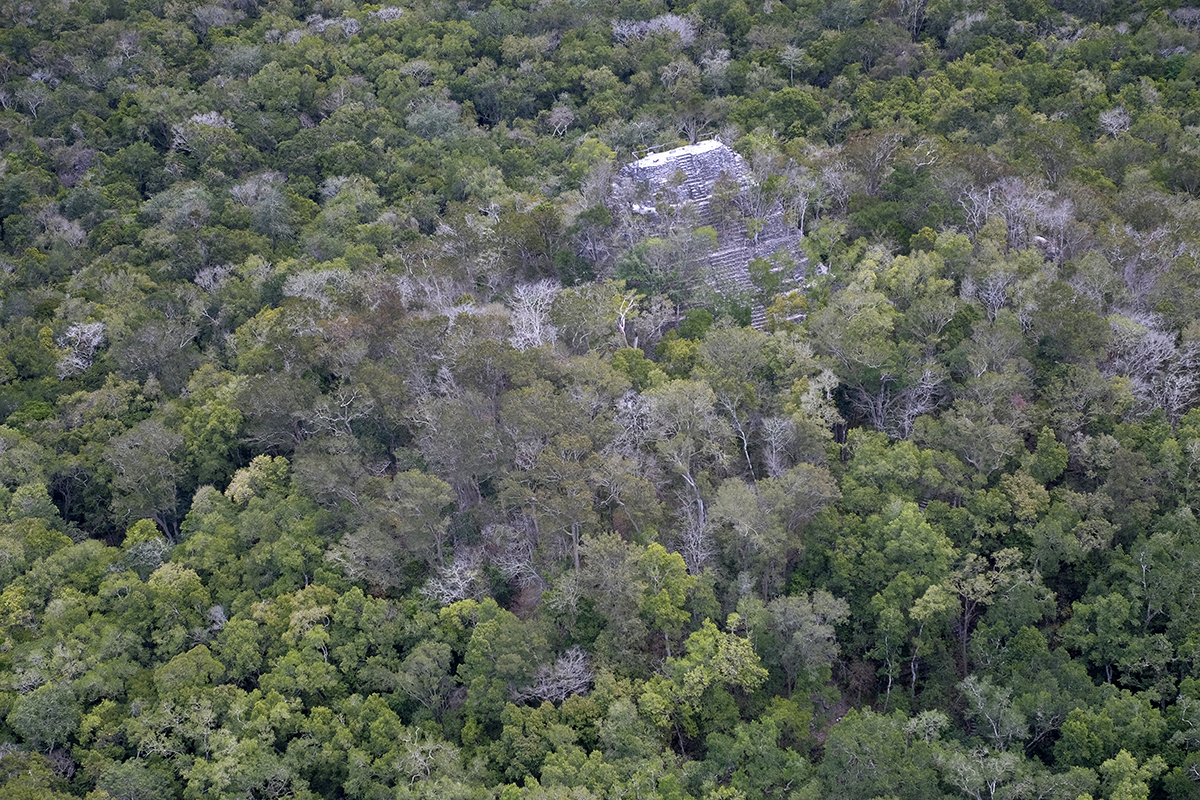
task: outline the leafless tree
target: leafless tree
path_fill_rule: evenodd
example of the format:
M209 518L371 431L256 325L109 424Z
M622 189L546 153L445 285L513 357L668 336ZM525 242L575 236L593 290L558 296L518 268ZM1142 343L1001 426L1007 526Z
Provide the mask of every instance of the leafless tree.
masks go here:
M993 211L993 186L979 187L971 185L964 188L958 198L958 203L964 214L969 230L975 233L981 229Z
M532 526L516 524L517 525L495 524L486 527L483 534L487 544L488 561L508 580L514 581L523 588L534 587L544 590L548 585L537 569L535 562L535 547L536 543ZM523 518L514 522L525 522Z
M848 165L862 176L864 183L864 190L867 195L874 196L880 191L885 181L892 171L895 158L903 142L904 134L900 130L865 132L852 135L843 148L843 157Z
M56 369L57 375L61 379L86 371L92 364L95 352L105 343L105 326L103 322L73 323L57 341L58 346L67 350L60 358Z
M1169 223L1174 221L1168 219L1168 223L1143 232L1129 225L1110 224L1100 234L1103 254L1115 269L1128 294L1128 298L1138 310L1145 310L1151 295L1159 280L1188 249L1188 245L1175 236Z
M16 90L16 97L28 108L31 115L36 121L38 114L38 109L50 99L50 90L43 82L31 80Z
M302 271L288 277L283 288L283 296L309 300L324 313L331 312L340 294L351 287L353 276L348 271L335 269Z
M776 477L791 466L787 453L789 449L793 444L796 434L796 425L789 417L773 416L763 419L762 423L764 464L768 477Z
M1036 227L1044 212L1052 200L1052 194L1017 178L1007 178L997 182L995 197L997 210L1003 217L1007 227L1008 246L1013 249L1025 249L1033 246Z
M731 61L729 49L710 49L700 58L704 84L711 90L713 94L719 96L728 88L729 82L727 74Z
M222 141L225 135L221 131L233 130L234 126L231 120L216 111L209 112L193 114L186 122L176 123L171 126L172 136L172 149L183 152L195 152L199 147L210 145Z
M1100 126L1108 136L1115 138L1128 131L1132 123L1130 116L1123 105L1099 113L1098 121Z
M877 387L858 386L851 389L850 400L857 413L865 417L872 426L894 438L906 439L911 433L918 417L936 409L945 394L945 375L935 363L912 365L911 375L904 376L882 373Z
M785 214L797 228L800 236L804 236L810 211L815 219L820 206L821 185L817 174L810 168L790 160L783 174L785 179L782 198Z
M1085 248L1085 244L1090 238L1090 229L1076 219L1074 202L1068 198L1060 198L1046 205L1039 216L1038 221L1045 240L1038 240L1049 256L1060 262L1077 258Z
M973 377L978 378L988 372L1001 372L1009 361L1017 356L1024 345L1020 332L1011 324L1012 316L1005 316L1000 323L992 321L981 321L974 324L972 336L964 344L964 351L968 372ZM1004 320L1010 320L1010 325L1003 324Z
M693 81L697 79L701 73L700 69L685 56L681 56L666 65L660 68L659 72L661 81L666 89L672 93L681 88L690 88Z
M1134 314L1130 316L1113 315L1108 318L1112 337L1108 350L1109 357L1102 370L1107 376L1122 375L1145 377L1161 370L1176 355L1175 334L1168 330L1160 330L1160 321L1153 315Z
M1184 7L1168 12L1168 16L1182 27L1193 29L1200 28L1200 9L1193 7Z
M343 78L334 81L330 81L328 93L321 99L320 110L327 116L354 99L356 86L366 85L361 76L352 76L348 79Z
M395 6L384 6L379 9L368 13L368 18L381 22L390 22L398 20L403 15L403 9Z
M975 300L983 306L989 320L994 321L998 312L1009 302L1009 289L1017 283L1017 277L1015 273L1001 267L981 276L967 276L962 283L961 293L964 300Z
M710 525L697 519L693 513L689 510L682 522L680 533L680 554L683 558L690 574L698 575L710 564L712 560L719 552L713 537Z
M707 102L690 102L682 106L676 113L674 118L676 130L691 144L695 143L709 126L721 119L727 111L727 103L723 100L718 98Z
M779 54L779 61L781 65L789 69L789 87L794 80L795 69L804 64L806 57L805 51L791 44L787 44Z
M557 330L550 320L550 313L554 300L561 288L555 281L547 279L531 284L524 284L514 287L512 295L512 315L511 320L512 334L509 340L515 348L522 351L553 342L557 335Z
M647 21L613 20L611 24L613 34L618 43L625 43L632 40L644 40L653 35L675 34L684 47L693 43L697 36L697 26L690 20L675 14L664 14Z
M204 38L210 29L232 25L245 14L237 14L219 5L205 5L193 10L193 28L199 37Z
M352 424L357 420L367 416L374 410L374 401L370 395L357 386L342 383L333 393L322 395L312 409L310 419L312 432L317 435L324 434L347 436L353 436Z
M562 136L575 120L575 114L570 108L564 105L556 105L545 118L546 124L554 136Z
M845 166L838 164L825 165L821 170L819 184L823 189L821 208L834 210L838 213L845 213L852 193L851 177Z
M421 594L442 606L446 606L461 600L479 598L486 593L485 581L482 574L482 552L475 548L461 547L455 549L453 560L437 568L421 590Z
M928 0L899 0L899 15L911 37L913 43L917 42L918 35L925 23Z
M1200 342L1188 338L1177 346L1175 334L1153 314L1134 314L1129 316L1114 315L1109 317L1112 336L1108 359L1101 369L1106 376L1123 375L1129 377L1135 400L1134 414L1144 414L1160 407L1172 422L1177 421L1200 398Z
M518 702L537 701L560 703L568 697L585 693L593 680L588 655L577 645L570 648L556 659L553 665L544 665L538 668L533 677L533 682L528 686L513 692L514 699Z
M428 733L414 728L404 727L397 740L396 755L390 766L398 773L408 779L408 786L432 778L440 774L454 774L458 768L459 756L453 745L435 738Z

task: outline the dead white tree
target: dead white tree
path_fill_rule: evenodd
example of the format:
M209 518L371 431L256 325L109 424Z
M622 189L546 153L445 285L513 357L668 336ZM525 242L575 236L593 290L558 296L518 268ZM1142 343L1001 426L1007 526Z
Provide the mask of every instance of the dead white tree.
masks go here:
M36 120L38 109L50 100L50 91L46 84L31 77L27 83L16 90L16 96L29 110L32 117Z
M551 307L561 288L555 281L547 279L531 284L522 284L514 287L512 294L511 334L509 341L516 349L523 351L553 342L557 335L557 328L550 321Z
M1131 301L1134 308L1145 309L1147 297L1168 265L1158 258L1160 251L1166 256L1171 237L1168 228L1161 225L1149 231L1139 231L1128 225L1109 223L1099 234L1102 254L1112 267L1117 278L1128 292L1127 303Z
M443 607L464 599L480 598L485 593L484 580L482 574L482 554L478 549L466 547L455 548L454 557L449 563L437 568L420 593Z
M874 428L893 438L907 439L911 434L917 418L937 408L945 394L945 375L939 367L931 362L923 365L913 365L909 375L895 375L885 372L881 374L878 385L869 387L861 384L853 388L850 395L850 401L856 412L867 419Z
M899 0L899 7L900 17L904 22L907 30L913 42L917 42L919 34L925 23L928 0Z
M56 367L56 373L60 380L84 372L92 365L95 353L105 343L105 325L101 322L72 324L55 344L66 350L61 356Z
M184 152L193 152L199 145L213 143L221 140L220 130L234 130L232 121L218 112L195 113L186 122L172 124L172 149Z
M807 56L805 51L792 44L788 44L783 48L778 57L779 63L783 66L789 69L789 87L794 80L794 73L796 68L804 65Z
M253 207L276 191L287 178L282 173L269 171L250 177L232 187L229 192L235 201L244 207Z
M1128 131L1132 123L1130 116L1123 105L1099 113L1098 121L1100 126L1108 136L1115 138Z
M399 775L407 778L410 786L419 782L431 779L438 775L453 774L459 759L456 748L449 743L436 739L427 732L405 726L398 737L394 756L388 766Z
M798 228L800 236L804 236L810 212L815 217L820 205L821 184L818 175L810 168L797 164L793 161L789 163L784 175L785 181L783 192L783 205L786 217Z
M762 424L764 466L768 477L776 477L786 470L791 466L788 452L795 440L796 434L796 425L789 417L773 416L763 419Z
M659 69L660 79L666 89L671 93L682 82L686 82L684 86L690 86L692 82L699 78L701 74L700 68L695 65L689 58L683 55Z
M673 34L677 35L682 45L687 46L693 43L697 36L697 25L690 20L675 14L664 14L647 21L615 20L611 22L614 39L619 43L623 44L632 40L644 40L651 36Z
M1113 315L1109 317L1112 339L1107 360L1101 371L1108 377L1123 375L1129 378L1135 401L1133 415L1144 415L1160 407L1174 424L1200 397L1200 342L1188 339L1177 346L1175 334L1153 314L1136 314L1129 316Z
M547 126L555 136L562 136L575 120L575 114L570 108L564 105L556 105L545 118L545 122Z
M570 696L582 694L587 691L593 679L593 675L587 654L578 646L573 646L557 658L553 665L543 665L535 672L532 683L528 686L513 692L514 699L518 702L533 700L545 702L560 703Z
M1085 249L1084 245L1090 234L1087 226L1079 223L1076 219L1074 202L1068 198L1061 198L1049 204L1043 209L1038 221L1044 238L1038 242L1049 256L1060 262L1070 259L1074 259Z
M1009 302L1009 289L1017 283L1017 274L1008 270L1000 268L985 275L977 276L968 276L964 278L960 292L962 299L968 302L972 300L978 301L983 307L990 321L994 321L998 312Z
M375 402L372 397L357 386L343 384L330 394L321 396L312 409L310 419L315 432L326 433L333 435L353 436L352 426L355 421L368 415L374 410Z
M548 585L537 569L535 562L535 539L530 525L524 530L512 525L494 524L485 528L483 535L487 543L488 562L505 578L523 588L533 587L544 591Z
M819 184L824 190L821 199L821 210L830 209L838 213L845 213L852 191L849 171L841 164L825 165L821 170Z
M368 12L368 18L381 22L390 22L398 20L403 15L403 9L395 6L384 6L377 10Z
M852 135L843 148L843 157L847 165L862 177L865 194L871 196L878 194L886 180L892 172L896 155L903 143L904 135L901 130L862 132Z
M215 293L225 282L234 271L234 266L230 264L203 266L192 279L194 283L208 293Z
M968 228L972 233L976 233L983 227L993 210L993 187L979 187L972 185L963 190L958 199L958 203L963 212Z
M698 519L695 512L689 508L682 523L680 534L680 552L690 575L699 575L719 552L713 538L711 527L707 521Z
M996 190L994 196L998 213L1003 217L1007 227L1007 242L1009 247L1017 250L1030 248L1034 243L1037 225L1053 198L1051 193L1017 178L1006 178L994 184Z

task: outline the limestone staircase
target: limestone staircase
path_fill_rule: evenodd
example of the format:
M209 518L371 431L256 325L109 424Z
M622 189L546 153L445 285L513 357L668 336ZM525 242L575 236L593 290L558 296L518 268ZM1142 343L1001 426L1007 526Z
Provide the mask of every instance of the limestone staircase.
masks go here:
M665 192L676 197L678 204L691 204L702 224L711 225L718 231L718 249L708 256L703 274L716 291L754 290L747 265L756 257L768 257L782 248L797 262L797 274L803 275L804 259L799 250L797 237L784 220L782 208L778 208L769 215L756 243L746 238L744 224L737 222L721 222L713 219L709 209L714 186L724 172L743 184L747 175L746 165L735 152L715 141L655 154L627 167L626 174L653 191ZM752 324L761 328L765 322L765 309L758 307L752 311ZM676 185L680 171L685 179Z

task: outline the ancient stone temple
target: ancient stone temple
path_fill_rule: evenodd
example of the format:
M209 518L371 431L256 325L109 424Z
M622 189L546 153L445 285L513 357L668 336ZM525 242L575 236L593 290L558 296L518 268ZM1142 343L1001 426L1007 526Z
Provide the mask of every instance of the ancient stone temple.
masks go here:
M748 267L755 258L769 259L794 273L786 277L801 281L805 260L799 246L799 231L786 221L781 203L767 199L757 190L748 163L737 153L716 139L647 155L623 167L614 184L614 198L626 213L626 222L635 236L661 236L673 226L710 226L718 233L717 248L707 255L707 262L694 274L718 292L749 291L753 288ZM766 314L759 306L752 311L754 324L761 327Z

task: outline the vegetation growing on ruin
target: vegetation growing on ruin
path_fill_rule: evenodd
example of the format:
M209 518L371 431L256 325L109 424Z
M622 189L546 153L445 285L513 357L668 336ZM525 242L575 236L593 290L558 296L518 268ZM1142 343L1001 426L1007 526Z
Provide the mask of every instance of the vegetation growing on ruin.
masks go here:
M875 0L445 2L380 7L330 0L4 2L0 3L0 628L0 795L25 798L593 798L791 800L810 798L1183 798L1200 796L1200 489L1200 10L1167 2ZM661 227L646 231L612 190L615 173L637 156L717 135L746 159L752 179L716 190L720 224L754 235L776 208L803 238L804 281L779 259L752 262L753 291L714 291L702 269L718 233L664 202ZM754 306L767 309L763 328L745 325Z

